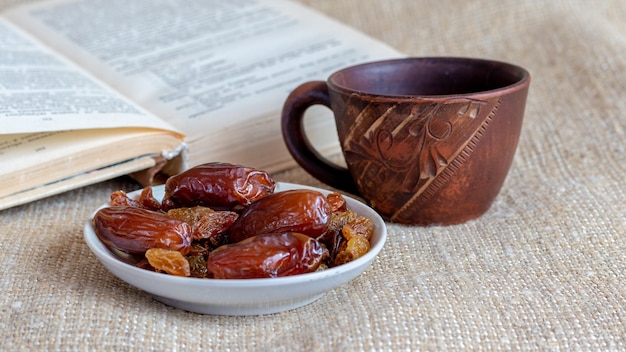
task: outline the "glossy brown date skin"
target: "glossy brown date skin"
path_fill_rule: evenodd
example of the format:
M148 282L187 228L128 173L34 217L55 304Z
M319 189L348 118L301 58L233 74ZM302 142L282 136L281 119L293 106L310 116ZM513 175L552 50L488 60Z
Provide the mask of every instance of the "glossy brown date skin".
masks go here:
M192 231L190 225L182 221L171 218L162 213L146 209L129 206L115 206L100 209L94 216L93 223L96 235L107 246L132 254L142 254L151 248L160 248L178 251L182 254L188 254L191 245Z
M258 200L245 209L229 230L228 235L229 243L234 243L259 234L270 233L295 232L302 233L311 237L317 237L325 231L331 218L331 207L322 193L316 191L301 189L274 193Z
M294 275L311 272L316 270L327 254L325 248L316 240L304 234L288 232L286 233L278 233L258 235L237 243L222 246L209 253L207 264L207 270L210 277L217 279L236 279L269 278Z
M183 207L190 207L199 205L224 209L230 209L237 206L244 206L273 192L275 187L275 182L267 172L253 168L223 163L207 163L192 168L177 175L168 178L165 185L165 192L162 204L164 210Z

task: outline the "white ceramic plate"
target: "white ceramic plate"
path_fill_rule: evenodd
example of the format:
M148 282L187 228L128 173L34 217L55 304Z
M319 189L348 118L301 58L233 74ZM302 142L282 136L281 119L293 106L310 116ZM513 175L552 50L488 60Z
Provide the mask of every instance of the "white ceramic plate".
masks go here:
M386 239L387 233L384 221L373 209L354 199L345 196L348 208L374 221L375 231L371 241L372 246L368 253L354 261L322 271L286 277L274 278L228 280L177 277L161 273L157 273L135 267L124 262L97 238L90 220L85 224L84 237L89 247L103 265L116 276L126 282L150 294L159 301L177 308L203 314L228 315L254 315L275 313L297 308L315 301L327 292L351 281L367 269L381 250ZM325 190L289 183L277 183L276 191L307 188L317 190L325 194L331 193ZM160 200L163 195L163 186L153 187L153 195ZM133 197L138 197L140 190L129 194Z

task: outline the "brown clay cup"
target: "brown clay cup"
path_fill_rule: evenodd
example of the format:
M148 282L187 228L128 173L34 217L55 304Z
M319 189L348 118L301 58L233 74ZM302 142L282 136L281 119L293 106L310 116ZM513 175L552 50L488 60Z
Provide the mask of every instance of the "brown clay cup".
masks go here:
M316 178L331 186L360 196L389 221L417 225L451 225L477 218L487 211L500 191L511 165L518 144L531 75L524 69L508 63L471 58L435 57L431 58L408 58L367 63L346 68L331 75L326 82L316 81L302 84L291 93L284 104L282 115L282 134L288 150L299 165ZM314 104L325 105L333 111L340 143L347 168L332 163L315 150L307 138L303 125L304 112Z

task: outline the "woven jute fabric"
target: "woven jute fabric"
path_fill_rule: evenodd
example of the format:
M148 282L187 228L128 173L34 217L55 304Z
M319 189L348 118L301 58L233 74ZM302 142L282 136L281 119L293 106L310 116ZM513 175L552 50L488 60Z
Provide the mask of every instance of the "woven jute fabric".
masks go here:
M96 259L83 240L82 228L90 213L116 189L132 190L139 187L128 178L120 178L0 212L0 350L209 351L332 351L385 350L394 351L513 350L582 351L626 350L626 5L625 1L415 0L376 1L372 0L304 0L300 1L385 42L412 56L468 56L495 59L518 64L529 70L532 79L522 134L512 168L496 201L483 217L455 226L414 227L388 223L388 242L372 266L360 277L300 309L270 315L243 317L201 315L170 308L113 276ZM325 187L298 167L275 175L277 180Z

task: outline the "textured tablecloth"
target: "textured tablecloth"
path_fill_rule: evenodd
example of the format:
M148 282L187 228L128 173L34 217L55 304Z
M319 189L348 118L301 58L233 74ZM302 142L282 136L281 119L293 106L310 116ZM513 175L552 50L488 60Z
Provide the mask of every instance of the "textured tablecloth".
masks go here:
M626 350L626 3L622 1L425 0L385 1L361 0L301 0L306 3L413 56L452 55L490 58L516 63L531 71L532 80L522 135L512 169L495 203L483 217L457 226L425 228L388 224L389 238L381 254L365 274L307 306L279 314L248 317L209 316L190 313L165 306L110 274L92 255L82 237L82 227L90 212L116 188L131 190L139 187L125 177L0 212L0 350L76 350L215 351L264 350L288 351L421 350L553 350L557 351ZM323 186L299 168L275 175L276 180Z

